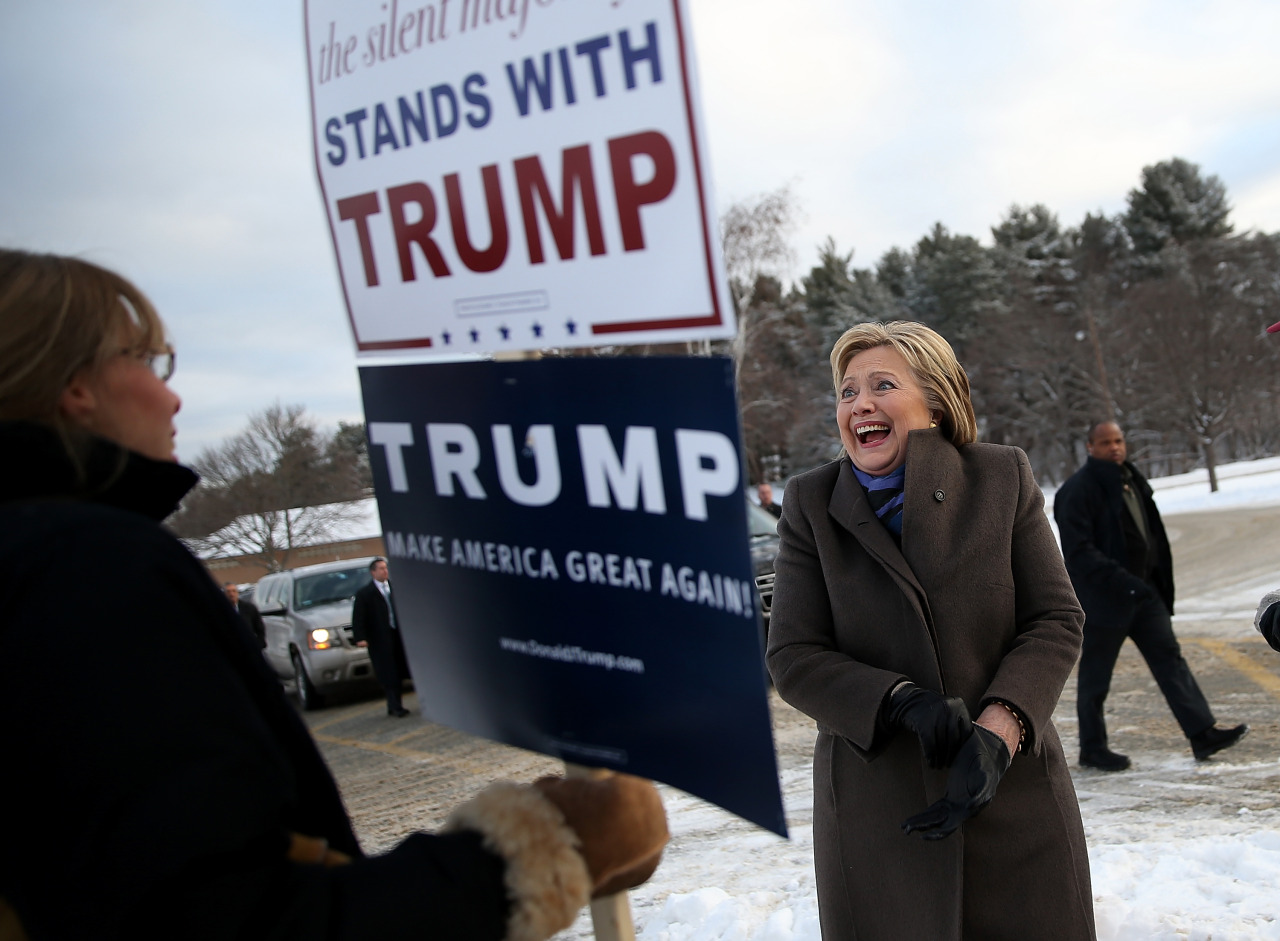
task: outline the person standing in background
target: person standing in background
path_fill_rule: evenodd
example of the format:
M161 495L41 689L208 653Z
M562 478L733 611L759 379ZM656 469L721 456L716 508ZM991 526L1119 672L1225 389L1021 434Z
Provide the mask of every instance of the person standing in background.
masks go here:
M399 718L409 715L409 711L403 707L401 695L404 680L410 676L392 595L387 561L378 557L369 565L373 581L355 594L352 618L353 637L358 645L368 647L375 674L386 694L388 715Z
M1189 742L1196 760L1202 760L1240 741L1248 731L1247 724L1218 729L1210 707L1182 655L1171 625L1174 597L1172 557L1168 539L1148 482L1128 459L1124 431L1113 421L1100 421L1091 426L1086 440L1087 461L1058 491L1053 505L1067 570L1086 616L1082 652L1078 672L1078 711L1081 765L1103 771L1121 771L1130 767L1130 758L1109 750L1103 710L1116 660L1126 637L1134 641Z
M773 493L771 485L765 481L758 486L758 491L759 505L776 518L780 518L781 514L781 506L773 501Z
M241 599L239 589L234 583L226 582L223 587L224 593L237 613L258 640L260 648L266 648L265 627L259 609L251 602Z

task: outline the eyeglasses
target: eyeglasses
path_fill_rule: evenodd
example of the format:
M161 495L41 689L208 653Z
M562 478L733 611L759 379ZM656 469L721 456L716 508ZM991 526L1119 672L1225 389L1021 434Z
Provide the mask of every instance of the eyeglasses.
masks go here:
M122 355L128 355L144 363L160 381L166 382L174 375L176 360L176 353L172 346L166 344L165 349L157 351L122 350Z
M164 351L157 353L148 353L144 360L153 373L163 382L168 382L174 373L176 366L176 351L171 347L167 345Z

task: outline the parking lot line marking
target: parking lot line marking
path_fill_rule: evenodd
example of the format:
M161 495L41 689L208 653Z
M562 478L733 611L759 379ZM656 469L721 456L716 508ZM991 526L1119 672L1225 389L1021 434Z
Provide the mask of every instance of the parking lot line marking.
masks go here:
M380 752L406 758L421 759L429 759L434 757L427 753L387 743L380 743L321 733L313 732L313 737L319 742Z
M426 735L428 729L414 729L406 733L391 740L388 744L400 746L403 742Z
M382 708L383 704L379 702L362 708L345 711L329 717L325 720L309 726L313 733L339 723L358 717L370 714Z
M380 743L325 734L312 734L316 740L320 742L382 753L398 757L407 758L449 768L471 774L481 775L487 773L485 764L477 762L465 762L443 759L437 754L404 747L390 743Z
M1238 651L1224 641L1206 638L1189 638L1182 641L1186 643L1191 643L1199 646L1223 660L1240 673L1247 677L1274 697L1280 700L1280 677Z

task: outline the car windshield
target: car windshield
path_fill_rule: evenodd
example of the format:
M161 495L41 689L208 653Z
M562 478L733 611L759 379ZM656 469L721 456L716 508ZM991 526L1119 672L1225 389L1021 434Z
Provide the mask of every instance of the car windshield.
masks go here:
M749 536L753 537L770 536L777 536L776 520L769 512L747 500Z
M299 610L320 605L350 600L357 591L371 581L371 575L367 566L358 566L352 568L322 573L298 578L295 583L294 609Z

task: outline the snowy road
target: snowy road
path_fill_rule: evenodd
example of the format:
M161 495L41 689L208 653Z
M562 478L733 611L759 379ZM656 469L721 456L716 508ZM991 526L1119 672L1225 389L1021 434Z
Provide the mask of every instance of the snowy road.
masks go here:
M1255 504L1209 512L1165 513L1174 549L1179 601L1175 624L1189 662L1222 723L1249 722L1253 731L1240 745L1210 762L1196 763L1139 656L1127 644L1118 665L1108 710L1113 745L1133 757L1133 771L1111 775L1078 769L1075 778L1090 847L1099 939L1280 939L1280 719L1280 655L1267 648L1250 626L1254 606L1265 589L1280 586L1280 506ZM791 838L786 842L678 790L663 788L674 837L655 879L631 895L638 936L649 941L818 941L811 852L811 722L773 697L775 733ZM561 769L557 761L418 721L388 719L381 699L330 708L307 717L339 781L365 847L372 852L387 847L412 830L436 828L451 807L494 778L524 780ZM1069 683L1055 716L1069 756L1076 748L1073 680ZM562 938L590 938L590 921L584 916Z

